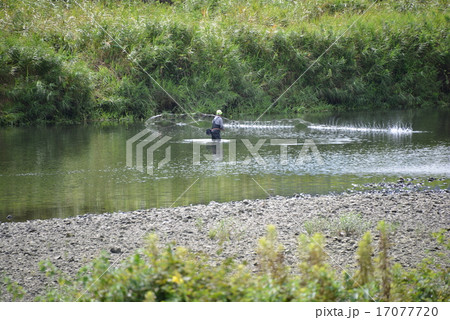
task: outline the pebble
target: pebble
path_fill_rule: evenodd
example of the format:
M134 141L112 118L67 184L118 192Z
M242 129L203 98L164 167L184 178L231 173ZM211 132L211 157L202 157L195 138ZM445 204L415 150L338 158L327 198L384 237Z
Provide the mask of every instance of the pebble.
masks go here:
M122 252L121 248L113 247L110 249L111 254L112 253L117 254L122 253Z

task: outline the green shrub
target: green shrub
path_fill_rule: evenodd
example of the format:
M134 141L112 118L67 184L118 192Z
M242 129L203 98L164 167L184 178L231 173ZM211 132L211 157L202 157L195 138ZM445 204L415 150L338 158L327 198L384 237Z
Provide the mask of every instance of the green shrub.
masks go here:
M0 120L1 125L58 122L80 122L90 118L101 119L107 117L118 119L127 115L137 119L161 112L206 112L220 107L230 114L260 114L273 104L269 111L275 113L306 112L337 109L422 108L449 108L448 47L448 11L445 1L435 0L422 1L394 0L378 1L366 15L360 16L374 2L370 0L246 1L227 1L205 0L173 1L171 5L154 1L82 1L87 13L73 2L36 0L34 6L12 0L1 2L0 21ZM359 21L322 56L321 56L358 16ZM317 63L297 81L291 89L285 92L319 56ZM163 87L179 104L174 102L159 86Z
M372 244L372 238L370 232L366 232L362 238L360 242L356 253L357 255L358 270L356 271L354 279L355 281L355 285L361 286L366 284L372 281L374 276L374 268L372 260L373 251Z
M388 252L391 245L389 238L389 228L384 221L380 221L377 226L380 233L379 249L379 253L376 259L377 263L377 268L379 275L381 279L382 291L382 299L385 301L389 301L391 292L391 271L390 258Z
M346 236L353 234L360 235L369 229L370 223L365 220L358 214L351 212L345 213L340 215L338 220L333 223L333 230L337 233L342 233Z
M72 62L63 60L51 50L35 44L26 43L14 45L8 48L0 46L2 58L0 69L2 73L1 77L6 83L6 88L0 92L8 103L3 110L15 124L45 123L68 122L68 123L84 121L89 117L93 104L91 92L90 74L83 63Z
M437 253L435 256L431 255L423 260L417 267L406 271L402 269L399 265L394 265L392 273L393 280L392 293L392 300L401 301L421 301L448 302L450 294L450 260L448 256L448 251L450 248L450 240L446 235L446 231L442 230L433 234L436 240L437 244L443 248L442 252Z
M306 232L309 236L311 236L316 233L323 233L330 228L330 221L324 218L319 217L315 217L311 219L304 222L303 226Z
M211 239L215 239L217 238L219 246L221 246L226 242L230 240L232 235L233 221L230 219L222 219L214 226L216 227L211 228L208 234Z
M6 287L7 292L11 295L13 301L20 301L24 296L26 292L25 291L22 286L19 285L8 277L3 277L3 282ZM1 291L0 293L0 298L1 296Z
M314 217L311 219L304 222L303 226L307 234L311 236L315 233L329 233L347 236L354 235L361 235L370 228L370 223L362 218L360 214L357 214L352 212L348 212L335 217L328 218L318 217Z
M258 265L260 270L263 274L267 274L273 279L280 285L285 282L288 274L288 270L284 263L284 249L283 245L278 242L277 237L277 233L275 225L268 225L267 228L267 235L259 239L258 246L256 251L258 255Z
M310 237L301 234L299 238L300 248L300 257L301 261L300 266L301 278L300 283L301 287L299 295L300 295L300 300L307 301L340 301L344 295L342 284L329 264L325 263L326 258L326 254L324 250L324 238L322 234L317 233Z
M290 270L284 263L284 248L278 241L275 226L268 226L266 236L260 239L257 249L259 272L254 274L245 265L236 263L229 259L211 264L207 256L191 252L184 248L174 248L171 244L162 250L156 236L150 234L145 248L137 252L119 264L112 264L105 254L82 269L72 278L64 274L49 262L41 262L41 268L49 277L54 279L60 285L43 296L37 297L38 301L446 301L450 300L448 257L445 263L441 264L431 256L418 265L415 269L405 270L398 265L390 266L388 252L388 228L384 222L380 222L378 228L380 233L378 263L372 261L372 242L370 233L364 234L357 251L357 267L355 272L345 270L341 276L326 262L327 254L324 249L325 244L324 235L316 234L310 237L302 234L299 238L300 261L298 270ZM18 285L8 280L6 283L11 299L20 300L23 296L25 291ZM448 250L449 242L443 231L436 235L438 245Z

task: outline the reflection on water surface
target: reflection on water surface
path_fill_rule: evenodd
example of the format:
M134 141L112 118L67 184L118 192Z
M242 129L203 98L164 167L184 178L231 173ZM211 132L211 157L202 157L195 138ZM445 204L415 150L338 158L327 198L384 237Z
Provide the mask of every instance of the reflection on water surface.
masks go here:
M303 119L268 119L262 121L232 120L225 121L226 129L220 144L212 145L205 132L210 120L206 119L197 124L179 120L151 121L147 128L171 138L153 153L153 175L137 170L135 157L131 168L126 167L126 141L146 128L145 124L121 125L95 125L42 128L5 128L0 130L0 220L5 221L6 216L12 215L15 221L39 218L64 217L91 212L124 211L142 208L237 200L248 198L264 198L270 195L291 195L297 193L322 194L332 192L342 192L355 185L371 182L394 181L399 178L445 178L439 185L447 188L450 175L450 121L448 112L390 112L374 114L354 114L309 116ZM157 164L166 159L169 146L171 159L158 169ZM142 162L147 163L147 151L143 149ZM135 156L136 143L132 150ZM314 153L315 147L320 157Z

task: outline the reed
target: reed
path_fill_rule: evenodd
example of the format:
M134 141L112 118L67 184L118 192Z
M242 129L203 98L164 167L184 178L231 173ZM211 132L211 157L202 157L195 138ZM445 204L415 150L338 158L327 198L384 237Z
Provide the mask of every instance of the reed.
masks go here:
M305 1L205 0L142 1L135 0L109 1L80 0L81 9L75 2L37 0L33 2L6 0L1 2L0 25L0 123L19 125L41 122L77 122L93 119L132 117L139 120L162 111L191 111L210 112L219 107L229 114L259 114L270 106L371 4L372 0L309 0ZM389 0L376 3L269 111L275 113L297 113L336 109L449 108L449 93L448 6L444 0L402 1ZM149 75L168 91L180 105L166 95Z

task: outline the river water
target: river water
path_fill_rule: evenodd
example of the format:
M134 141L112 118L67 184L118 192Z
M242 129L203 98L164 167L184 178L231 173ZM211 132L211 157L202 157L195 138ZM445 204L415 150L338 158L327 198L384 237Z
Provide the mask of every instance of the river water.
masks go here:
M300 119L286 119L272 116L253 122L251 118L235 120L226 119L221 142L212 144L205 132L210 123L210 118L169 117L152 119L145 124L118 124L106 123L74 126L30 128L0 128L0 221L8 221L7 216L13 221L74 216L80 214L125 211L156 207L164 207L259 198L277 195L341 193L351 188L364 189L364 184L396 181L400 178L426 181L431 177L438 179L432 187L449 188L450 168L450 113L434 111L388 111L390 112L310 115Z

